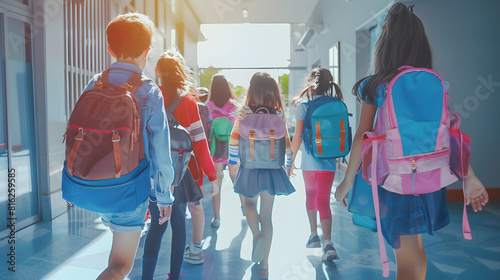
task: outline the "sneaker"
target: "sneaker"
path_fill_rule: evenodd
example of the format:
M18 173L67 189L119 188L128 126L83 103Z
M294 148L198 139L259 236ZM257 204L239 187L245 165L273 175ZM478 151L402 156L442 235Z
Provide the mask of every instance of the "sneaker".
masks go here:
M194 264L203 264L204 262L204 254L202 250L201 249L199 253L193 253L191 248L194 246L191 242L186 248L184 255L184 260L189 263Z
M339 259L339 258L335 249L333 246L333 244L329 243L331 244L326 244L326 245L323 249L324 253L322 259L324 261L330 261L334 260Z
M220 227L220 217L214 217L211 222L211 226L214 228L216 228Z
M306 245L306 248L321 248L321 242L318 235L313 235L315 236L310 236L310 237Z

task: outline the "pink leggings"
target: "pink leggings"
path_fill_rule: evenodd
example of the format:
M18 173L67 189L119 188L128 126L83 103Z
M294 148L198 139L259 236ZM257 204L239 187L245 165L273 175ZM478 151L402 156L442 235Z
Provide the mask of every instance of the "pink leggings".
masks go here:
M320 217L320 221L327 219L331 219L330 198L332 186L334 180L335 172L331 171L302 171L303 177L305 183L306 195L306 207L307 211L314 210L319 211Z

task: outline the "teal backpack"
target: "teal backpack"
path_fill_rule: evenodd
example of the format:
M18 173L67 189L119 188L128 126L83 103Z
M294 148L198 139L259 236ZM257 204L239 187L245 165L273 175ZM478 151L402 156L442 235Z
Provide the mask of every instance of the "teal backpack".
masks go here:
M306 103L307 109L304 121L304 126L303 139L306 152L317 159L327 159L344 157L350 152L352 139L348 116L353 116L347 110L346 104L336 97L328 96L321 96Z

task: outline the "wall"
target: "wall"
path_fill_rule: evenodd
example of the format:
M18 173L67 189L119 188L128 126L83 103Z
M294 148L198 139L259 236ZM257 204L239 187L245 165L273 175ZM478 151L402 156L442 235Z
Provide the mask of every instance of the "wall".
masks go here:
M475 171L482 180L486 187L495 187L494 175L500 153L495 144L500 140L500 135L495 129L500 121L500 115L495 107L500 103L500 55L498 51L500 47L500 18L497 13L500 9L500 2L493 0L472 1L462 0L420 0L418 1L402 1L407 4L415 4L414 12L422 19L435 56L434 67L450 85L450 108L462 117L462 130L472 136L472 145L473 155L471 161ZM355 31L361 26L394 1L377 0L369 1L320 0L309 21L308 26L322 23L329 28L328 33L322 36L318 43L306 50L308 68L319 60L325 68L328 62L328 49L337 41L341 41L341 86L349 109L359 114L360 106L356 106L355 97L350 94L353 84L367 72L369 55L364 37L366 33ZM355 129L358 118L354 118L351 124ZM456 184L451 188L458 188L462 185Z
M439 1L423 0L416 3L414 11L424 23L429 40L435 56L434 67L450 85L449 93L450 97L449 106L451 110L457 112L462 118L461 128L464 132L472 137L472 154L471 162L475 172L481 179L486 187L497 187L496 169L500 155L498 144L500 140L500 132L494 129L499 127L500 117L498 110L500 103L500 37L499 33L500 27L500 2L495 0L468 1L464 0L443 0ZM453 187L462 188L459 183Z

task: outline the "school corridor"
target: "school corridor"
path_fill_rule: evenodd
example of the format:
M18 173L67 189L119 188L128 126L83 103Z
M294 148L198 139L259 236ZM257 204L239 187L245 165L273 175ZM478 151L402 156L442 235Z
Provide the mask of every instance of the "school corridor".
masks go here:
M345 104L353 116L350 120L353 134L357 128L362 108L351 91L356 81L368 75L376 43L382 32L382 24L394 0L58 0L0 0L0 280L19 279L23 280L94 279L107 266L112 234L101 222L98 214L67 205L62 196L61 184L66 147L61 141L74 106L89 80L115 62L107 50L106 26L114 16L128 12L139 12L147 15L155 25L152 48L143 74L154 79L156 62L164 50L175 47L184 57L186 65L195 73L198 86L206 84L215 72L226 75L243 103L246 89L253 73L258 71L271 72L279 84L288 120L290 136L294 134L294 109L289 102L304 89L306 77L316 67L327 68L343 92ZM500 0L400 0L407 5L415 5L413 12L422 20L433 54L433 67L449 85L449 109L461 116L460 130L471 136L471 164L490 195L490 201L481 213L468 210L473 240L464 240L462 234L462 185L456 182L448 187L451 224L432 236L422 236L427 257L427 279L500 279L500 188L498 184L500 79ZM377 234L352 224L352 214L335 201L333 195L343 176L342 170L337 172L330 200L333 216L332 241L341 259L323 264L321 249L307 249L305 245L309 236L309 225L305 207L304 183L300 171L291 180L297 191L289 196L276 197L273 214L274 233L269 264L270 279L304 280L333 279L383 279ZM183 280L202 279L225 280L258 279L259 269L251 262L252 236L226 170L222 186L221 225L217 230L210 227L213 211L210 196L203 199L206 218L203 240L204 264L195 266L185 262L182 268ZM164 236L155 279L167 279L170 265L171 227ZM139 245L133 269L127 279L139 280L146 228ZM248 27L258 27L262 31L251 38L239 38ZM396 267L392 251L388 249L391 279L395 279ZM253 71L240 81L229 76L229 72ZM201 49L220 39L227 40L224 48ZM214 37L208 30L228 28L233 32ZM187 242L191 241L192 229L190 216L187 211ZM271 64L266 58L284 57L283 64ZM252 63L242 64L241 58L249 59ZM250 41L256 49L245 49ZM211 192L208 184L205 193Z
M270 279L319 280L333 279L348 280L382 279L382 268L376 233L352 224L350 213L332 198L331 206L333 213L332 240L340 258L330 263L323 263L321 249L309 249L305 247L308 238L309 228L305 208L305 192L300 170L297 176L291 179L297 191L288 197L282 196L276 198L273 213L274 233L269 264ZM5 261L1 264L0 279L86 280L96 278L106 266L111 242L111 232L103 226L98 215L75 207L69 207L68 212L50 221L39 222L17 233L16 273L5 270ZM451 221L450 225L437 232L435 236L424 236L423 240L427 256L428 266L427 279L474 279L495 280L500 274L500 201L492 201L481 213L474 213L469 209L469 217L473 237L472 241L464 240L461 233L462 203L449 203ZM226 169L222 189L221 225L219 229L210 228L210 221L213 212L210 198L203 198L206 220L203 244L205 255L204 264L194 265L184 262L182 269L183 280L222 280L259 279L258 267L251 262L252 234L240 210L239 199L234 193ZM169 271L170 257L171 232L170 227L163 238L155 279L166 279ZM141 279L141 260L145 236L143 235L137 252L133 269L127 279L136 280ZM384 279L395 279L395 266L393 252L388 250L390 266L390 277ZM1 240L0 256L7 256L9 244ZM191 238L191 221L187 219L188 243ZM343 174L337 172L334 188L339 184Z

